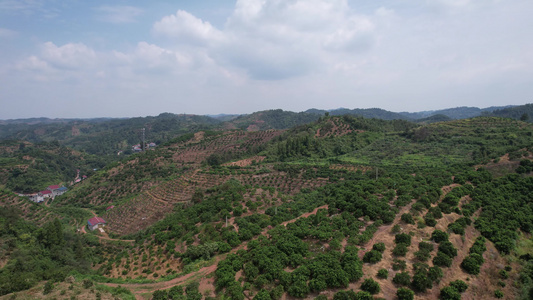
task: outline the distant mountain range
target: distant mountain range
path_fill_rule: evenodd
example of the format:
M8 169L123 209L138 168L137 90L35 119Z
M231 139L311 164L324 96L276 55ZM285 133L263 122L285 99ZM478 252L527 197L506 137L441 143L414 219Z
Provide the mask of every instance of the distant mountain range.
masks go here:
M248 131L253 131L273 129L286 129L316 121L323 116L327 114L334 116L346 115L387 120L404 120L423 124L481 116L493 116L533 121L533 103L525 105L481 108L473 107L459 107L433 111L411 112L393 112L378 108L362 109L353 109L341 108L329 110L310 109L303 112L284 111L280 109L261 111L250 114L237 115L231 114L208 115L206 116L166 113L155 116L130 118L59 119L37 118L6 120L0 120L0 140L11 140L28 141L33 143L57 141L62 145L85 151L90 154L107 155L115 154L120 151L126 151L141 141L141 128L145 128L147 141L160 144L184 134L201 130L227 130L238 129Z
M485 113L491 113L492 111L515 107L513 106L498 106L500 107L492 106L494 107L483 108L483 109L476 107L458 107L432 111L410 112L400 112L398 113L385 110L379 108L359 109L353 109L341 108L330 110L326 110L310 109L305 112L307 113L324 115L327 111L331 115L355 115L367 118L375 118L387 120L401 119L415 121L422 119L425 120L429 120L433 116L443 115L451 119L465 119L480 116ZM438 120L442 120L442 117L439 117Z
M503 106L494 106L485 108L471 107L459 107L437 110L414 112L392 112L379 108L357 109L340 108L327 110L315 109L314 108L298 113L276 109L257 112L250 114L226 114L204 115L220 122L229 122L238 119L242 120L236 122L239 123L248 116L253 116L257 114L266 114L270 117L271 113L267 112L277 112L277 117L281 117L280 112L286 112L293 116L306 114L317 115L323 115L328 112L331 115L353 115L368 118L374 118L388 120L400 119L413 121L424 120L432 120L431 117L441 115L448 117L450 119L463 119L481 116L489 116L491 115L519 119L524 113L533 114L533 104L527 104L518 106L513 105ZM29 125L36 124L48 124L78 122L87 122L96 123L119 119L135 119L133 118L57 118L53 119L42 117L35 118L0 120L0 125L19 124L25 124ZM444 119L440 116L434 120L444 121ZM164 113L159 116L167 115L172 113ZM145 117L149 119L154 117Z

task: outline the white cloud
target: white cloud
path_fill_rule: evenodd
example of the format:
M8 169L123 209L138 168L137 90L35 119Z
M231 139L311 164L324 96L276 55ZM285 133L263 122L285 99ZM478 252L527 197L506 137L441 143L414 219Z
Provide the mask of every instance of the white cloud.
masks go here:
M222 36L222 34L208 22L205 22L197 18L186 11L178 10L175 15L166 16L154 24L153 28L153 32L158 35L162 35L174 39L180 42L196 44L205 44L218 41Z
M194 58L185 53L170 50L145 42L139 42L136 48L132 52L126 53L115 51L112 58L110 58L110 62L114 64L118 64L122 67L129 68L131 72L136 72L140 71L145 72L149 72L153 76L155 71L160 75L176 72L183 71L190 68L194 63Z
M20 70L41 71L46 71L50 70L50 68L48 64L44 61L35 56L31 56L17 64L17 68Z
M52 65L58 68L72 69L83 68L91 66L95 63L96 58L96 54L94 50L81 43L69 43L59 47L51 42L47 42L42 45L41 54L42 58Z
M224 22L210 22L208 13L198 17L183 9L147 24L144 33L151 28L152 38L126 37L115 43L102 35L102 39L85 41L83 33L79 35L80 43L48 41L9 68L0 65L0 76L4 95L26 93L45 99L67 98L74 94L83 96L87 103L105 108L107 115L157 114L162 111L198 113L241 113L273 108L303 110L312 107L326 108L341 107L380 107L396 111L433 109L462 105L484 106L521 101L532 93L533 79L533 20L529 14L533 7L531 0L450 0L403 2L382 1L362 4L358 1L337 0L238 0ZM91 110L91 116L100 116L102 110ZM98 26L93 26L88 36L98 32Z
M101 6L96 9L100 15L98 17L101 21L113 23L128 23L135 22L137 17L143 13L143 10L139 8L131 6Z
M375 27L371 18L353 13L345 0L294 0L290 1L272 0L238 0L235 6L235 10L221 30L185 11L179 11L174 15L166 16L154 24L153 29L154 34L167 37L177 48L191 46L201 48L218 64L230 69L245 71L251 78L258 79L274 80L306 75L323 69L339 51L353 54L366 51L374 45Z

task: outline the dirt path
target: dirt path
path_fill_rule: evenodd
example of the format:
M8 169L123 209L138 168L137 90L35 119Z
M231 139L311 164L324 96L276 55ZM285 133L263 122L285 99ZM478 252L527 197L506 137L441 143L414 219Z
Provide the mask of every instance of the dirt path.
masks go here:
M206 278L210 274L215 272L219 261L225 258L226 255L218 255L212 265L204 267L197 271L192 273L186 274L168 281L142 284L127 284L104 283L106 285L112 287L121 286L130 290L135 295L136 299L146 299L141 295L152 293L157 290L164 290L169 289L175 286L184 284L190 279L194 277L200 277L200 279ZM328 205L324 205L314 209L312 212L305 213L298 217L282 223L281 225L285 226L296 221L301 218L309 217L311 215L316 214L319 209L328 209ZM208 290L214 291L214 281L207 284L204 284L201 291L202 293ZM230 251L230 253L234 253L242 249L247 249L248 242L245 242ZM270 228L267 228L259 235L265 235Z
M220 261L222 257L218 256L214 264L204 267L199 270L173 279L168 281L152 283L141 284L127 284L105 283L103 284L112 287L116 287L120 286L131 290L135 294L138 299L137 295L141 294L152 293L157 290L165 290L184 283L192 277L201 276L202 278L211 273L215 272L217 267L218 261ZM142 297L139 299L143 299Z
M311 212L305 213L298 217L294 219L288 220L290 221L286 221L282 223L280 224L284 226L285 226L290 223L296 222L298 219L305 218L309 217L311 215L315 215L319 209L328 209L329 207L328 205L324 205L316 208Z
M156 196L149 191L144 192L151 198L161 203L165 204L169 204L169 201L165 200L167 199L162 199Z

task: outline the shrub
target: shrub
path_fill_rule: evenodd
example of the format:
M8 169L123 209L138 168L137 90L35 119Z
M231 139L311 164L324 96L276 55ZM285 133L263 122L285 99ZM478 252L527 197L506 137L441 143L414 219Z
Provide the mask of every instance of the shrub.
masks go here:
M442 252L447 255L451 258L457 256L457 250L450 241L445 241L441 242L438 248L438 252Z
M377 277L381 279L387 279L388 275L388 270L384 269L380 269L377 273Z
M471 254L464 259L461 264L461 268L466 272L469 274L475 275L479 274L481 264L480 264L478 259L474 256L478 255L474 253L475 254Z
M423 262L427 261L430 257L431 255L429 251L423 250L418 250L420 251L416 251L414 254L417 259Z
M437 229L438 230L433 231L431 238L431 239L437 243L439 243L443 241L447 241L448 239L448 234L442 231Z
M396 259L394 259L393 262L392 266L393 270L397 271L400 270L405 270L406 266L406 262L402 260Z
M451 286L457 290L458 292L462 293L466 291L468 287L468 286L464 281L460 280L455 280L457 281L450 282L450 286Z
M393 255L398 256L404 256L406 255L408 251L407 244L402 243L398 243L392 251Z
M407 245L408 246L412 245L411 244L411 236L408 234L402 233L395 235L395 242L396 244L400 244L402 243Z
M408 272L400 272L395 275L393 279L393 283L397 285L403 286L407 286L410 284L411 280L410 276Z
M509 275L507 271L503 269L498 272L498 273L500 277L500 278L504 279L508 279L509 277Z
M501 290L497 289L499 290L495 290L494 295L496 298L503 298L504 296L504 294Z
M443 277L443 273L442 269L437 266L432 266L434 267L430 267L428 271L428 275L427 275L430 280L434 282L439 282L442 277Z
M403 215L402 213L401 220L404 222L408 224L415 224L415 221L410 213L404 213Z
M460 300L461 298L461 294L454 288L450 286L448 286L441 289L439 297L442 300Z
M366 253L365 254L363 258L363 262L368 263L375 263L379 262L382 258L382 253L378 251L374 250L372 250Z
M351 299L362 300L374 300L374 298L371 293L370 293L366 291L361 291L356 294L355 293L355 298L351 298Z
M435 257L433 259L433 264L437 266L444 267L450 267L452 264L452 258L450 257L446 254L440 251L439 251Z
M54 286L53 282L51 281L47 281L45 285L44 284L43 293L44 295L48 294L53 290Z
M365 279L361 286L362 291L366 291L372 294L376 294L380 292L380 287L379 283L370 278L366 278L368 279Z
M372 249L378 251L382 253L384 252L386 248L384 243L382 242L374 244Z
M87 289L93 286L93 281L89 279L84 279L82 282L82 286L86 289Z
M398 298L398 300L413 300L414 298L414 292L408 288L406 288L402 287L397 290L396 294Z
M424 217L424 222L427 226L434 227L436 226L437 222L435 218L430 214L426 214Z
M399 224L396 224L392 227L391 232L391 233L395 234L400 232L401 228Z

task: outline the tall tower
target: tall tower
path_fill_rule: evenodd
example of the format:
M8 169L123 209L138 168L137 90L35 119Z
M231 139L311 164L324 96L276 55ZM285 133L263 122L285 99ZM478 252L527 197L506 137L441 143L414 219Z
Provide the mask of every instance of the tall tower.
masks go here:
M145 140L145 128L142 128L142 139L141 150L144 151L145 151L145 145L146 147Z

